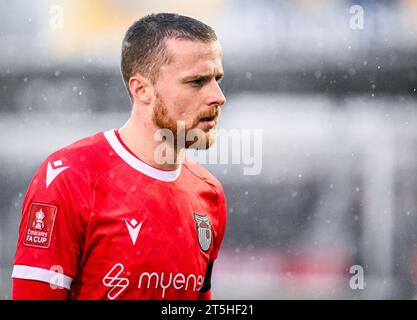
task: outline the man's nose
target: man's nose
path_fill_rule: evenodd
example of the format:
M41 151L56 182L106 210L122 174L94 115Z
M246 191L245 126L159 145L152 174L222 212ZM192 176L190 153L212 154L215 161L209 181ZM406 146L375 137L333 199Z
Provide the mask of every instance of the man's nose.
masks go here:
M210 105L215 104L219 106L223 105L226 101L226 99L217 81L213 81L213 83L210 87L210 99L209 103Z

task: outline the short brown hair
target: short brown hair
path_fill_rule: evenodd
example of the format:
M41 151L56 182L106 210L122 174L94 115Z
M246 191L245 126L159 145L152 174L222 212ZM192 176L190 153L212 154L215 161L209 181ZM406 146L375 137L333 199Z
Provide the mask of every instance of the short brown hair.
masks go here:
M121 71L125 85L130 97L129 82L130 77L137 72L151 81L155 83L158 77L160 67L165 64L169 63L170 58L166 51L165 40L169 38L208 42L216 41L217 37L213 29L202 22L190 17L169 13L159 13L145 16L131 25L125 34L122 45L121 64Z

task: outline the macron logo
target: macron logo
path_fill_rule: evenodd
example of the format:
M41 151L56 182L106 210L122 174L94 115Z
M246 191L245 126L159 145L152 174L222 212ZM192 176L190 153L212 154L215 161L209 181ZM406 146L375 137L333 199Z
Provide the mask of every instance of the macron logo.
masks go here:
M68 166L62 167L62 161L60 160L58 160L53 162L53 165L51 165L51 162L48 162L47 168L46 179L46 188L48 188L48 187L57 176L62 172L68 168L70 167Z
M129 234L133 243L134 246L136 242L136 241L142 225L143 221L139 224L138 223L135 219L133 219L129 222L125 220L126 225L128 229Z

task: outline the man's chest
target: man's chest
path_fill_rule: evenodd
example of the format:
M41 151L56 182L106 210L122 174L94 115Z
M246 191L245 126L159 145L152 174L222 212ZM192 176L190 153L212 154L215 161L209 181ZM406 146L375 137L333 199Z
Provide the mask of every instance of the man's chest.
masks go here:
M166 298L173 294L184 293L196 293L202 286L206 269L213 247L213 241L216 231L212 223L212 218L217 209L207 196L194 191L166 187L159 185L150 186L145 189L130 189L128 193L118 188L106 191L98 189L98 193L107 194L97 198L85 236L84 251L80 266L85 277L98 278L103 285L111 287L116 279L125 279L125 283L132 293L149 294L151 298L158 298L155 294L162 298ZM114 296L120 291L115 290Z

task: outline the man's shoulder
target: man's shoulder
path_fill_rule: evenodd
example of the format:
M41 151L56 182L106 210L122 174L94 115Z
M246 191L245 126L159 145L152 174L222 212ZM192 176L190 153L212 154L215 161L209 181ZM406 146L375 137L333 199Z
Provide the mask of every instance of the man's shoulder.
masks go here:
M101 173L111 168L119 162L119 159L108 143L102 131L75 141L69 145L65 146L49 155L42 164L43 167L47 167L49 172L58 172L64 168L68 169L66 173L75 176L81 177L85 180L94 179Z
M192 174L201 180L207 183L217 190L217 192L224 193L223 187L221 182L206 168L199 164L186 159L183 164Z

